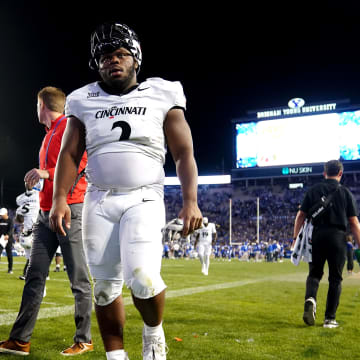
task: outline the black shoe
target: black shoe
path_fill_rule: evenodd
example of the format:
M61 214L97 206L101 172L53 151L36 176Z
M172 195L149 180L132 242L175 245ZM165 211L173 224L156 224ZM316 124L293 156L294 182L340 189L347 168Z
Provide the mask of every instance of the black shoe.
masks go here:
M57 266L54 270L54 272L60 272L60 268L58 267Z
M310 326L314 325L315 324L316 312L316 302L314 298L310 297L311 298L306 299L304 306L304 310L303 319L306 324Z
M20 275L22 276L19 276L20 281L21 280L25 280L25 276L24 275Z

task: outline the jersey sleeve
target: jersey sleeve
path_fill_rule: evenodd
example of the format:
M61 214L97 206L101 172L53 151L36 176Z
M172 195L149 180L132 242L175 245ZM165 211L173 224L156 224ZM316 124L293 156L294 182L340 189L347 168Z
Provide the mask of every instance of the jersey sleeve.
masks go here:
M181 108L186 110L186 99L182 85L179 81L171 81L165 80L161 78L157 78L148 78L144 84L149 84L153 88L155 93L161 96L164 102L165 106L168 111L174 108Z
M173 83L174 87L174 104L173 109L175 106L175 108L179 107L184 109L185 111L186 109L186 98L184 93L183 88L180 82L175 82Z
M70 117L75 117L81 121L83 121L81 119L78 103L78 101L76 101L76 94L72 93L66 98L65 109L65 115L67 118Z
M216 228L215 224L212 224L212 233L215 234L216 234Z
M358 216L358 209L356 201L354 197L350 192L351 191L346 191L346 195L347 199L346 203L347 203L346 211L346 215L349 219L349 217Z
M300 210L306 213L308 213L312 205L312 203L310 191L309 191L306 193L301 205Z
M16 199L16 203L19 208L22 204L22 202L23 194L21 194L17 196Z

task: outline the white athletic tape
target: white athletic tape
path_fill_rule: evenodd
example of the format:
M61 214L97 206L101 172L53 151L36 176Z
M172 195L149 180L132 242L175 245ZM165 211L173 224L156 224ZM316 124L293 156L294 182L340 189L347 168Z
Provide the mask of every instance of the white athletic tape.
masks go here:
M256 279L216 284L211 285L175 290L166 291L166 299L173 298L194 294L222 289L238 287L244 286L249 284L253 284L266 281L295 281L300 279L303 283L304 280L301 275L306 276L307 273L296 273L296 274L276 276ZM40 309L37 319L45 319L69 315L73 315L74 309L74 305L68 305L70 306L51 307L43 309ZM8 312L10 313L0 314L0 326L13 324L18 314L17 312ZM128 305L132 304L132 298L130 297L124 297L124 305ZM0 312L5 310L0 310Z

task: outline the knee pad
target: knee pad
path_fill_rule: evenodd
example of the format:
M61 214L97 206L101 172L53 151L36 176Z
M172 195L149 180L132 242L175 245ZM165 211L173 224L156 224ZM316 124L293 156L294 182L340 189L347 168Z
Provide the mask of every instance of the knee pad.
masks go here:
M133 271L132 275L132 279L129 281L128 288L131 289L132 293L136 298L143 299L148 299L153 297L157 295L163 291L166 287L165 283L159 274L153 275L155 274L148 274L140 268L138 268Z
M116 298L122 294L123 280L116 281L102 280L98 280L94 279L94 298L95 304L101 306L105 306L111 304Z

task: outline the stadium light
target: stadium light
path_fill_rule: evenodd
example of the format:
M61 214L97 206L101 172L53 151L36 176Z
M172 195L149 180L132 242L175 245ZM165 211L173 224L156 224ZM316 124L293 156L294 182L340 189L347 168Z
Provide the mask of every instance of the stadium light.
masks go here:
M212 176L199 176L198 179L198 183L199 185L204 184L202 185L209 184L230 184L231 182L231 176L229 175L216 175ZM165 177L165 180L164 185L180 185L180 183L178 177Z
M289 185L289 189L296 189L305 187L303 185L303 183L290 183Z

